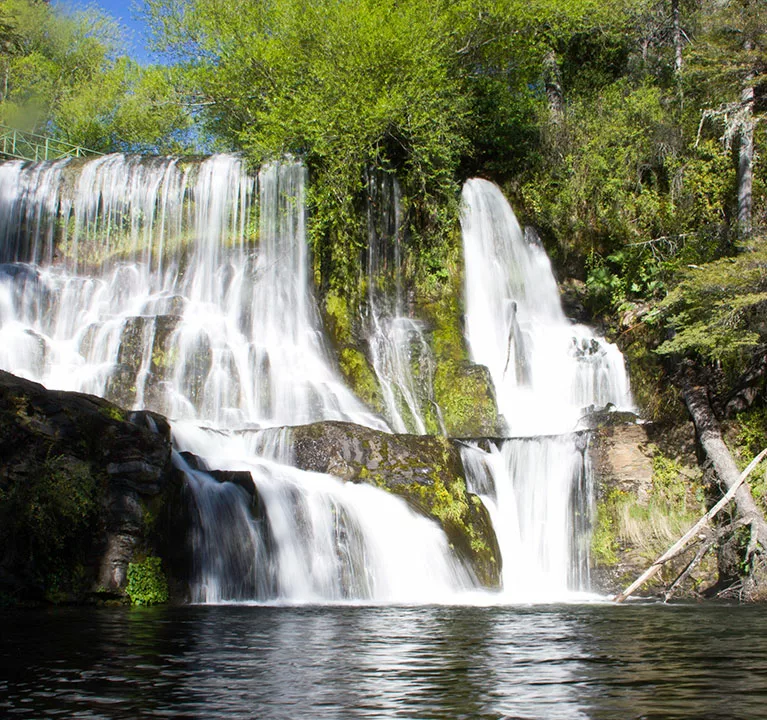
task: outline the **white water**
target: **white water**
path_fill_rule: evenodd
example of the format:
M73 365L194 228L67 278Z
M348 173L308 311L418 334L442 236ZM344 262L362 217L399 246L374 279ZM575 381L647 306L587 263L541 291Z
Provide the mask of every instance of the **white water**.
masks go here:
M534 436L572 431L589 408L601 408L609 404L619 409L633 409L623 357L617 347L594 334L589 327L572 323L565 317L550 262L544 250L531 234L523 233L510 206L497 186L482 179L472 179L464 185L462 224L466 281L466 336L473 361L489 368L495 387L499 410L506 420L509 436Z
M453 558L444 535L433 522L412 512L402 500L373 487L347 484L329 476L302 472L288 465L283 454L244 441L239 429L306 423L322 419L346 420L386 430L388 425L352 395L331 364L310 287L305 226L305 168L292 162L268 165L255 181L235 156L214 156L198 164L183 164L174 159L113 155L82 163L0 164L0 291L0 367L52 387L104 395L130 408L151 408L174 418L175 463L186 473L200 520L193 535L196 565L193 598L201 603L234 600L321 602L342 600L436 602L470 586L469 577ZM241 486L216 482L209 473L191 466L179 451L192 451L206 468L249 472L257 490L258 508ZM258 187L258 233L252 225Z
M588 590L588 549L593 502L593 481L580 438L571 433L590 410L607 407L634 409L623 359L617 347L594 334L589 327L572 323L565 317L550 262L533 232L523 233L511 208L497 185L475 178L464 185L462 224L465 267L466 337L473 361L489 368L508 435L526 439L510 439L485 450L470 446L463 450L464 463L471 488L480 495L492 517L502 555L504 596L513 600L556 600L566 598L572 591Z
M327 350L310 285L305 229L305 169L297 163L272 164L251 178L236 156L215 156L199 163L114 155L84 162L0 163L0 290L0 367L56 388L85 391L111 398L126 407L155 409L173 418L177 465L186 473L200 519L195 530L195 601L327 602L331 601L442 602L464 598L471 578L453 557L442 532L395 497L371 487L345 484L331 476L302 472L292 467L285 438L258 429L334 418L388 430L387 424L356 399L339 378ZM561 437L506 441L484 450L466 447L463 454L469 477L492 515L503 554L504 600L559 600L588 585L588 568L582 544L588 537L590 478L577 437L569 434L587 405L631 405L620 353L584 327L570 324L562 313L548 259L537 245L526 242L497 187L472 180L463 192L467 208L463 221L467 277L467 334L475 361L489 366L511 431L521 435L565 433ZM428 347L418 321L407 317L399 273L401 229L395 184L388 197L389 231L371 220L368 277L389 277L389 293L370 286L370 350L392 429L425 432L430 364L414 375L415 355L427 357ZM218 483L205 468L246 474L257 490L255 496L233 483ZM199 464L191 463L180 451L197 454Z
M207 464L220 470L246 470L252 474L266 521L254 519L248 508L251 501L243 490L232 485L212 483L206 473L189 472L199 494L198 508L203 518L195 554L200 563L194 601L215 602L235 600L282 600L298 603L353 601L428 603L444 602L473 585L468 572L452 557L444 533L431 521L413 511L399 498L369 485L346 483L330 475L300 471L291 466L290 429L224 435L184 424L174 427L177 445L202 449ZM228 501L220 497L228 492L231 496Z
M588 547L593 489L582 438L570 434L560 436L505 440L484 450L472 443L461 450L470 490L479 495L489 512L496 532L503 561L502 579L504 599L513 602L549 601L567 599L575 591L586 591L589 585Z
M368 332L368 344L372 366L380 387L387 420L396 433L427 434L427 415L432 418L432 432L440 428L441 413L433 398L433 380L435 361L420 321L406 315L401 275L402 213L400 188L396 178L390 174L370 172L367 179L368 203L367 213L368 227L367 274L369 325Z

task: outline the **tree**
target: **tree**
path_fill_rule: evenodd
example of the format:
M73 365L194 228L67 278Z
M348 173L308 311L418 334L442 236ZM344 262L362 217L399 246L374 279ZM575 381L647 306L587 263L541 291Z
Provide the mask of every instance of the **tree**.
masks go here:
M756 125L765 119L764 105L757 102L764 93L767 64L767 6L758 0L726 0L722 2L711 0L704 5L700 37L693 47L690 77L701 95L702 121L716 121L722 124L724 131L722 138L728 148L737 138L738 144L737 206L737 224L741 236L747 237L753 232L753 191Z
M21 129L59 137L73 143L99 150L128 149L159 149L173 146L189 124L184 108L174 97L171 71L158 68L143 68L119 53L121 48L120 29L114 21L92 8L68 15L39 0L6 0L0 13L0 70L4 79L0 94L0 121Z

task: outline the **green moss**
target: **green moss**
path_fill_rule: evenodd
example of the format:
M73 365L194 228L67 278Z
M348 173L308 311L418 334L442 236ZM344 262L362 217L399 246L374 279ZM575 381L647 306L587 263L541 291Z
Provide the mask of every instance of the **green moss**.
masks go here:
M434 381L435 400L441 409L444 422L448 435L462 437L494 435L497 431L498 421L498 413L489 376L484 368L466 363L444 361L438 365Z
M150 605L167 603L169 595L167 579L162 568L162 562L159 557L149 556L142 561L135 563L129 563L127 573L128 584L126 591L133 605Z
M116 421L123 422L127 419L123 411L119 408L114 405L99 407L99 412L106 417Z
M58 603L79 600L87 590L83 568L89 554L104 490L104 478L93 472L89 463L65 454L52 454L44 460L30 459L31 473L16 476L14 481L0 484L0 547L5 547L20 565L30 570L37 586L48 601Z
M328 320L329 330L331 335L339 346L353 342L353 325L352 316L348 302L345 297L333 290L330 290L325 297L325 308Z
M342 349L339 355L339 362L341 371L350 386L360 399L376 410L381 410L382 403L379 387L376 378L365 357L358 349L347 347Z
M176 361L178 352L176 347L171 347L166 351L161 348L155 348L152 354L152 363L153 369L168 370L174 366Z
M617 537L617 519L616 504L620 502L622 493L614 489L605 499L597 503L595 524L593 529L591 541L591 550L592 558L597 565L612 566L618 562L617 552L619 548Z

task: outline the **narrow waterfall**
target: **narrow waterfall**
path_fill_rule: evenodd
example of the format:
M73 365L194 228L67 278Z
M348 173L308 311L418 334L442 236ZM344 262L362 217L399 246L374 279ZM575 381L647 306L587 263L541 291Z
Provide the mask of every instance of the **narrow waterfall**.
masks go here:
M617 347L594 334L589 327L572 323L565 317L549 259L534 234L522 231L510 206L498 188L488 181L473 178L464 185L462 224L466 281L466 336L473 361L488 367L494 382L499 408L506 421L509 435L529 436L566 432L575 429L580 418L590 409L612 406L622 409L633 409L623 357Z
M310 286L305 227L305 168L294 161L267 165L254 179L236 156L220 155L198 162L110 154L96 160L33 164L9 162L0 166L0 367L55 388L84 391L107 397L128 408L146 407L173 417L175 464L186 474L199 521L195 529L194 599L203 603L236 600L307 602L347 600L421 602L444 600L471 583L453 557L443 533L432 522L412 512L402 500L371 486L345 484L334 477L296 470L285 450L268 449L257 429L326 419L345 420L387 431L388 425L353 396L332 366ZM216 471L232 472L241 483L217 482Z
M505 599L523 602L566 598L570 592L589 590L588 546L591 508L593 503L593 484L585 449L586 438L572 433L559 436L516 439L496 441L483 449L473 442L462 449L462 456L471 490L481 497L491 516L503 558L503 588Z
M473 361L488 366L494 383L499 409L505 420L509 439L482 449L476 444L463 449L464 462L473 492L479 493L492 517L502 552L504 593L512 599L561 599L570 591L588 589L588 547L593 498L591 470L584 451L585 438L572 433L589 410L608 407L633 408L623 357L617 347L565 317L549 259L533 232L523 232L499 188L486 180L473 179L464 184L462 224L465 265L466 337Z
M429 432L443 431L440 412L433 398L433 380L435 361L430 347L424 335L422 323L406 314L401 272L402 214L400 187L394 175L370 170L367 175L367 196L368 246L366 259L369 315L368 343L373 368L380 386L387 419L395 432L423 434Z

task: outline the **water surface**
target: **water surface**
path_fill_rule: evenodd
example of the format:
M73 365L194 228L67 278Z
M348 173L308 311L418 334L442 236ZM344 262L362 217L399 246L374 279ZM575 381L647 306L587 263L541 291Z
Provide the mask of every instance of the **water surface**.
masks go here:
M61 609L0 612L0 715L15 718L71 717L86 718L539 718L543 719L718 718L767 718L767 636L764 607L610 604L513 607L208 606L138 609Z

